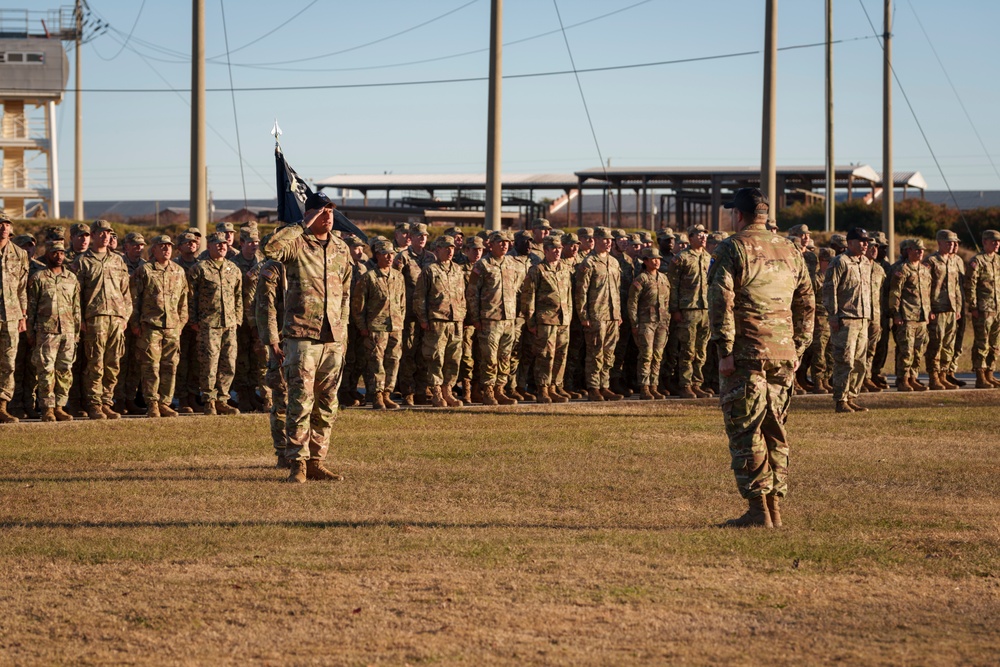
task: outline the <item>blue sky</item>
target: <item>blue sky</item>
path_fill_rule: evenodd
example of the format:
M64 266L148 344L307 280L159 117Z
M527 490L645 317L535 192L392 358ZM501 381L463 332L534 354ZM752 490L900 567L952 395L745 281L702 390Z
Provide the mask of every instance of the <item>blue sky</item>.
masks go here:
M596 147L573 75L506 79L503 92L503 169L508 172L565 172L597 166L600 154L614 165L758 165L760 158L762 54L583 74L579 75L601 151ZM224 4L235 88L371 84L485 77L488 71L489 0L287 0L283 2L228 0ZM406 173L475 173L485 171L486 82L472 82L287 91L242 91L235 94L247 196L253 198L273 196L272 123L279 119L285 155L302 176L319 179L337 174ZM190 3L183 0L90 0L91 8L113 28L84 46L84 138L84 188L87 199L183 199L188 196L190 48ZM1000 96L989 72L997 60L995 27L1000 24L1000 2L907 0L896 4L893 49L897 74L954 189L1000 189L1000 179L989 157L1000 152L1000 129L994 121ZM762 50L764 0L559 0L558 5L577 69L617 66ZM881 51L862 9L864 5L881 32L882 4L879 0L835 0L834 38L847 41L835 46L836 162L866 163L881 170ZM823 48L817 47L781 51L778 64L778 164L822 164L824 157ZM570 70L570 60L552 0L505 0L504 75ZM231 93L209 92L207 148L210 188L217 199L243 197ZM921 171L933 190L946 186L897 87L895 88L895 169ZM812 44L824 40L823 0L782 0L779 4L779 47ZM206 0L207 87L229 88L221 1ZM69 94L57 111L63 199L72 197L73 96ZM986 147L986 151L965 115L918 22L919 17ZM3 2L0 7L42 9L35 1ZM138 91L172 87L180 93Z

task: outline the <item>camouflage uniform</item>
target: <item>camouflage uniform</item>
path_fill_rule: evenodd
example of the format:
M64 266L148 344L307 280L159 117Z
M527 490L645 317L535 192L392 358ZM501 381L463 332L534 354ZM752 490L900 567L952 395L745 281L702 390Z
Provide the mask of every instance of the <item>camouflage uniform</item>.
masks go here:
M459 374L459 380L478 386L480 382L481 364L477 363L479 356L479 350L475 343L476 339L476 329L473 325L467 307L463 330L462 359ZM462 266L465 289L467 290L473 266L471 262L467 262Z
M671 283L667 276L658 271L644 271L634 279L630 286L627 299L627 308L630 321L635 330L635 336L639 351L637 374L639 387L657 386L663 354L670 330L669 308L672 297Z
M282 263L272 260L266 260L258 265L259 275L253 298L255 321L259 340L267 348L268 357L265 382L270 392L271 404L269 415L269 423L273 446L278 457L284 458L286 447L288 443L286 431L287 386L280 357L274 353L272 345L281 343L281 333L284 315L284 295L286 287L285 267Z
M239 398L242 409L252 409L254 400L259 393L262 398L266 398L265 381L267 353L258 336L255 320L255 312L246 306L248 298L252 300L259 274L258 268L261 259L256 255L248 259L240 252L231 261L241 270L244 310L244 318L237 327L237 354L233 387ZM251 237L241 233L241 241ZM254 232L253 239L258 238Z
M826 363L831 332L829 324L828 314L821 298L815 300L814 333L809 353L805 355L810 359L810 372L812 381L821 387L823 381L829 381L829 369ZM822 295L825 277L825 272L819 271L818 263L811 277L813 290L815 295Z
M405 315L405 287L402 275L396 270L390 267L384 270L376 267L363 275L352 296L351 317L354 325L359 331L367 330L368 334L363 340L367 361L365 374L366 394L373 397L377 392L391 391L396 381L401 353L402 333Z
M283 365L288 388L288 402L286 416L286 459L302 461L313 460L321 462L326 458L332 426L337 417L338 403L337 392L341 379L350 310L351 263L348 246L332 232L326 241L321 241L300 225L292 224L279 229L264 245L264 255L284 264L287 282L283 328L285 360Z
M826 272L823 287L823 300L831 325L835 320L840 327L831 333L830 343L834 365L832 378L833 396L835 403L850 402L858 396L867 374L866 354L867 354L869 325L874 313L873 303L872 276L875 269L874 263L862 254L855 256L844 253L833 258Z
M670 313L680 313L680 322L674 322L672 329L677 333L678 351L678 384L681 389L692 386L699 388L704 384L703 370L709 334L708 320L707 279L711 256L704 248L697 250L690 248L680 253L670 264L666 272L670 282Z
M28 283L27 326L34 338L34 344L31 361L37 378L36 388L40 404L47 408L63 407L67 405L72 378L72 369L81 321L80 287L76 277L64 267L59 273L47 268L33 273Z
M86 364L82 385L83 398L88 405L96 407L113 405L115 388L118 380L121 360L124 355L124 329L133 309L129 291L129 278L127 266L121 256L109 250L99 253L89 249L74 260L69 269L76 274L81 286L81 304L83 316L83 345Z
M931 308L934 318L928 326L927 371L932 374L951 371L955 351L957 324L963 310L963 300L962 287L965 271L965 264L957 254L942 255L938 251L923 261L929 270L931 278L930 296Z
M919 362L924 352L927 342L927 323L931 314L931 279L929 270L920 262L904 262L894 274L891 283L888 304L893 317L903 320L902 325L897 324L894 330L896 346L896 377L916 379L919 372Z
M718 347L720 359L733 355L736 367L733 375L720 377L720 397L737 486L742 497L749 499L773 494L782 498L787 492L788 445L785 429L794 375L794 363L811 342L814 313L814 297L807 269L800 253L792 243L768 231L764 224L754 223L718 244L710 272L708 294L711 335Z
M15 369L19 339L20 324L24 320L27 307L28 254L9 240L0 250L0 402L5 403L13 399L15 379Z
M574 301L574 306L581 323L589 321L589 327L584 328L587 351L585 366L586 379L588 388L593 390L610 389L610 371L614 361L614 352L617 344L619 324L622 319L621 298L621 271L619 262L609 254L599 254L593 251L578 265Z
M573 310L569 333L569 347L567 351L567 358L565 384L568 389L575 392L585 388L586 382L584 370L585 369L586 349L585 337L575 306ZM579 274L577 270L584 257L578 254L572 258L560 260L571 270L571 285L572 295L576 293L577 278Z
M147 406L161 404L169 406L174 395L175 380L180 353L180 336L189 315L187 278L183 269L174 262L169 261L162 265L153 260L138 269L131 279L131 289L133 304L130 328L140 328L137 343L137 349L141 360L142 394Z
M869 329L866 354L866 363L865 380L872 376L872 367L877 351L878 344L881 338L882 314L882 300L881 296L885 279L885 272L879 264L873 261L873 266L871 274L872 302L873 315L869 325Z
M352 318L348 324L348 340L345 361L344 380L341 387L341 392L356 392L360 379L364 377L367 368L368 362L364 341ZM370 270L366 262L352 262L352 270L351 291L352 299L364 275ZM354 400L354 396L349 396L350 401Z
M572 288L572 270L567 262L558 259L554 263L542 262L530 267L522 289L522 308L528 328L536 330L533 336L535 346L534 363L534 378L539 390L551 386L562 387L566 368L566 360L569 343L569 329L573 313Z
M466 293L466 303L470 320L478 326L478 336L482 366L482 384L486 387L506 387L510 374L510 362L515 336L514 330L518 311L518 298L524 276L523 265L513 257L506 255L498 259L487 253L472 269Z
M889 341L893 334L894 326L888 308L888 294L892 275L901 263L891 264L886 259L882 259L877 262L878 266L882 268L884 276L879 296L880 314L880 335L875 347L875 352L871 364L870 373L873 378L877 378L884 383L883 371L888 355Z
M419 253L409 247L396 254L393 266L398 267L403 276L406 289L406 316L402 339L402 352L398 380L400 394L423 394L427 386L426 367L422 351L423 347L423 332L420 328L413 310L413 292L420 274L423 269L436 261L435 255L424 248Z
M176 375L176 386L175 393L182 407L186 406L193 407L200 392L200 372L198 364L198 349L197 342L198 334L191 326L196 323L190 320L181 330L179 360ZM171 260L184 270L186 278L190 275L190 271L198 262L197 257L188 262L179 256ZM188 281L188 288L190 294L190 281Z
M190 287L189 303L190 321L198 324L199 385L205 404L218 400L224 402L228 401L230 387L234 378L237 349L236 329L243 320L242 271L232 262L225 258L213 259L200 260L189 272L188 279Z
M512 389L518 387L525 390L528 377L526 373L530 371L533 354L533 337L526 329L526 323L522 312L519 307L515 320L513 331L513 339L511 347L510 364L507 386ZM510 256L519 272L517 304L520 304L521 289L532 261L527 257Z
M414 288L412 303L415 317L423 332L423 347L422 352L429 382L431 387L446 387L450 390L457 382L462 350L462 324L466 316L465 283L462 269L452 261L438 261L423 269Z
M1000 349L1000 253L983 253L977 255L969 262L966 280L966 301L970 310L976 310L979 317L973 317L975 340L972 352L973 370L993 372Z
M140 388L141 377L142 357L137 344L137 338L127 325L124 330L124 354L119 382L115 390L115 399L121 403L125 401L134 401ZM135 263L131 261L123 253L123 259L127 267L130 281L137 271L148 262L140 257Z

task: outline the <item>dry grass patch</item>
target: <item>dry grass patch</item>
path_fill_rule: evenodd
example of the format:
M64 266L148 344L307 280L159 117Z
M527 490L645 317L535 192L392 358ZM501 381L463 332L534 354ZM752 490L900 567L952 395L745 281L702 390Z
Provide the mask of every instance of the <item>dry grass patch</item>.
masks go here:
M3 428L0 525L0 663L215 662L372 664L377 663L748 663L763 653L785 663L992 664L1000 648L1000 543L996 435L986 416L996 412L1000 391L863 396L872 413L835 416L829 396L796 398L792 416L792 488L783 531L733 531L714 526L743 510L732 480L719 410L713 401L522 407L502 410L416 411L383 415L349 410L339 422L330 462L347 475L341 484L284 485L272 464L265 418L256 416L59 425L26 424Z

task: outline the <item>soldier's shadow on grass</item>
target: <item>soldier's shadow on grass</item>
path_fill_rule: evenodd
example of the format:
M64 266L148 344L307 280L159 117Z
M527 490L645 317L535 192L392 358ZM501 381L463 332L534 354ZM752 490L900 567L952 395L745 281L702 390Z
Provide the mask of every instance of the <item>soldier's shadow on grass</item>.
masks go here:
M601 531L610 529L632 531L676 531L686 528L680 524L605 525L571 524L531 522L516 523L497 521L467 522L420 521L371 519L350 521L344 520L310 521L294 520L202 521L173 520L139 521L0 521L0 530L17 529L118 529L124 530L150 528L156 529L241 528L350 529L371 529L392 528L407 531L426 529L501 529L591 531ZM714 522L701 527L715 527Z

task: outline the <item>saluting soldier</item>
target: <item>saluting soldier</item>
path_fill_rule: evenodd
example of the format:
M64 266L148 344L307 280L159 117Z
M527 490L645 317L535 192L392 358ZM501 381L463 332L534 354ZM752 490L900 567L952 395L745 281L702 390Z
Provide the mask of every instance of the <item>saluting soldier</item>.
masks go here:
M423 269L414 288L413 301L414 314L423 333L423 354L432 396L432 404L436 407L461 407L464 403L453 395L452 390L458 378L462 352L462 327L466 316L465 279L463 270L452 261L455 249L453 237L442 235L435 241L434 250L437 261Z
M572 300L572 268L560 258L563 248L562 240L557 236L547 236L542 243L544 260L529 269L521 294L526 325L535 342L534 371L537 388L537 402L542 403L565 403L571 398L562 388L565 374L567 353L569 346L569 329L573 313Z
M587 349L585 368L589 400L594 401L621 400L623 396L610 390L610 371L614 361L614 352L622 319L621 294L621 270L618 261L610 255L613 238L611 230L605 227L598 227L594 229L595 248L577 267L574 305L583 330Z
M91 226L92 244L88 250L77 256L70 268L76 275L81 287L81 305L83 313L82 330L86 365L82 387L89 419L118 419L121 415L113 409L114 391L118 381L121 360L124 354L124 330L133 309L129 289L129 274L124 259L110 249L113 232L111 224L105 220L95 220Z
M631 282L627 302L629 320L632 324L632 334L638 346L637 378L640 388L640 400L666 399L657 389L660 368L669 333L669 307L672 290L669 278L659 271L661 256L657 247L642 248L640 256L645 269Z
M43 411L41 417L42 421L72 421L74 417L65 411L72 382L72 370L82 318L79 283L74 275L64 268L65 246L61 239L46 241L46 253L44 257L47 268L36 272L30 277L27 293L27 323L28 343L33 346L32 363L35 370L37 396Z
M159 235L151 240L151 261L138 268L132 278L130 287L133 303L130 328L137 341L137 350L141 363L142 394L147 407L146 416L151 417L174 417L178 414L171 407L180 352L180 336L189 315L187 278L183 269L171 260L174 245L168 235Z
M204 415L240 415L239 409L228 406L229 392L234 376L237 351L237 326L243 321L242 272L232 261L226 259L228 244L224 233L216 232L208 237L208 258L200 261L189 272L190 295L189 300L190 318L198 335L200 389L204 403Z
M983 251L970 260L966 279L966 300L973 323L975 338L972 354L972 363L977 376L976 388L1000 387L1000 381L994 377L994 366L1000 353L1000 255L997 250L1000 246L1000 230L987 230L982 233Z
M371 247L376 266L362 275L352 294L351 309L351 319L363 342L367 360L365 375L366 393L371 399L373 410L395 409L399 407L390 397L397 376L402 347L402 334L405 316L405 287L402 275L392 267L394 251L387 242L377 242Z
M923 263L924 245L921 239L907 239L901 245L904 261L892 277L889 295L889 307L894 319L894 333L896 345L896 386L899 391L926 391L927 387L918 381L919 363L927 344L927 323L936 316L931 310L930 292L931 288L930 272Z

